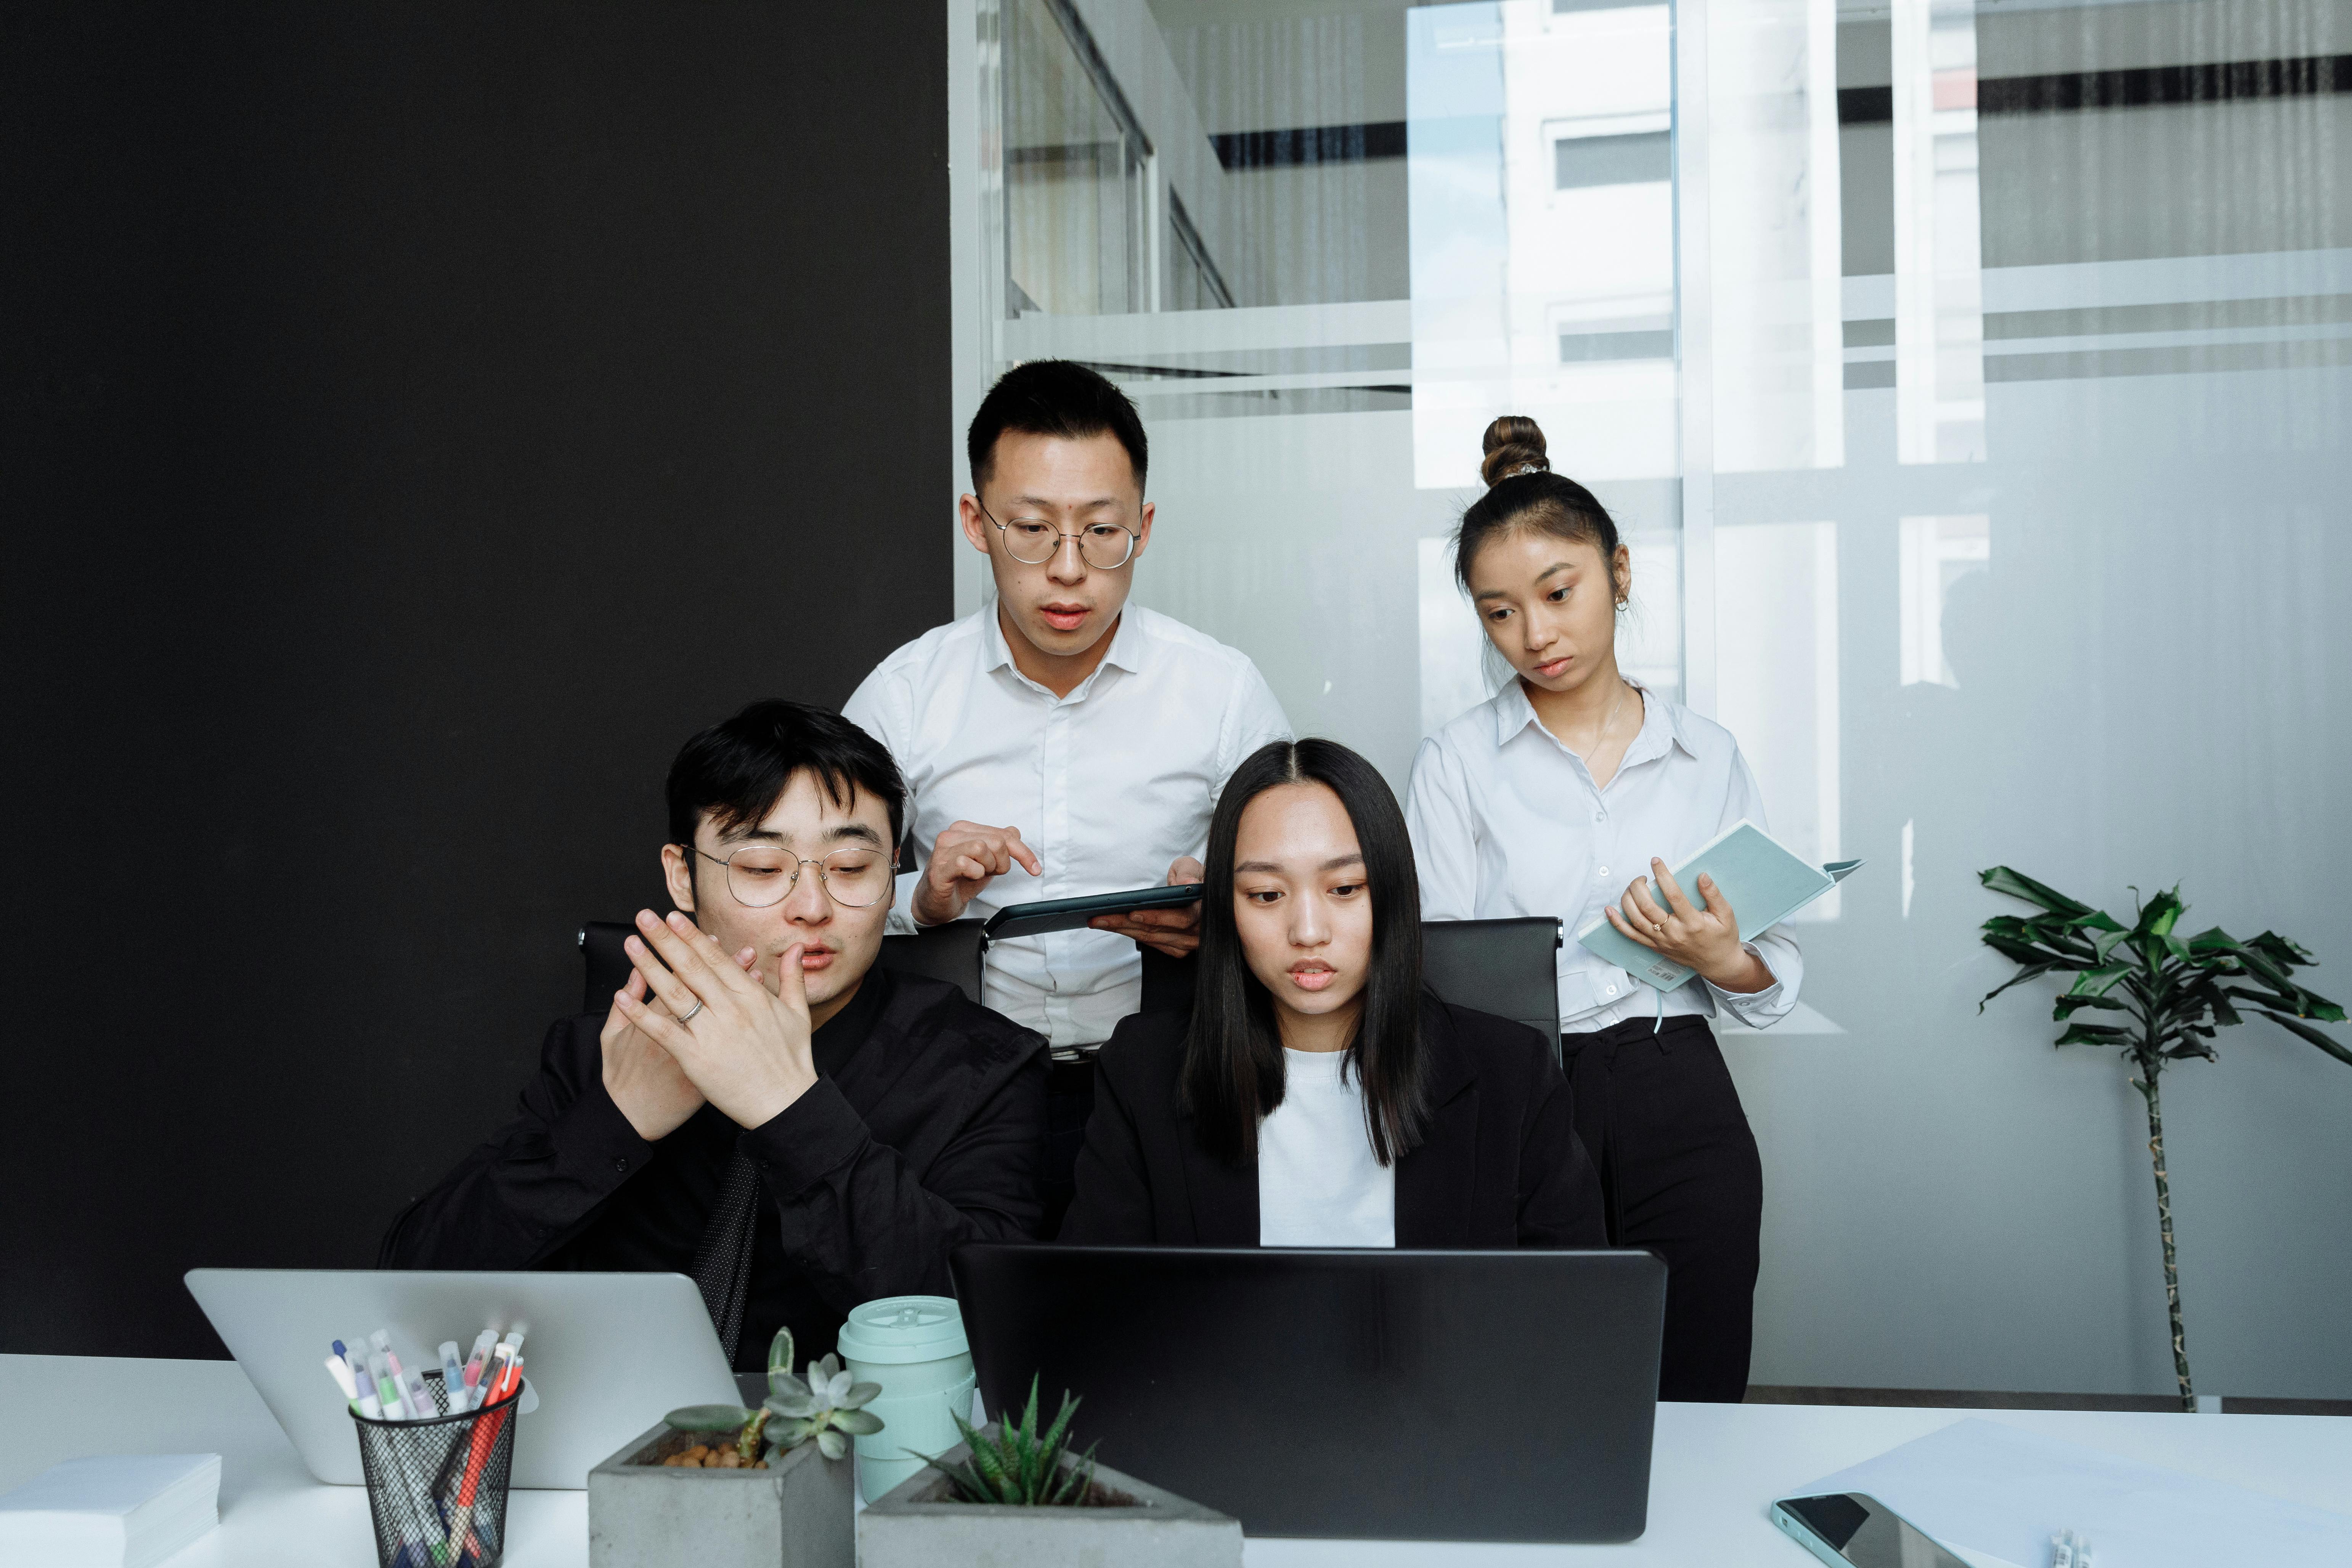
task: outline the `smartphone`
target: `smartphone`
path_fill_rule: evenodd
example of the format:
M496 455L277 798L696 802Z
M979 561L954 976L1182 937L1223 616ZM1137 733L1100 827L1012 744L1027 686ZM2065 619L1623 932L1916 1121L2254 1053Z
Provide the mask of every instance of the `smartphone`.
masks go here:
M1831 1568L1969 1568L1968 1564L1878 1500L1865 1494L1843 1493L1780 1500L1770 1509L1775 1524Z

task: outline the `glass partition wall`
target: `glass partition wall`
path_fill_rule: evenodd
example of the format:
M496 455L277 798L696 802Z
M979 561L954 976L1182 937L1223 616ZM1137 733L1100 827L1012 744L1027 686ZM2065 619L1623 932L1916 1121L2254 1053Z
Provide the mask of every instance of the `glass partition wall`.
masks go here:
M2160 1393L2170 1373L2141 1105L2114 1057L2049 1047L2057 1030L2024 990L1975 1011L2009 968L1974 939L2000 904L1974 874L2003 862L2110 910L2178 880L2201 927L2285 932L2315 951L2322 993L2352 993L2352 913L2326 893L2352 858L2331 805L2352 758L2352 664L2332 624L2352 571L2343 501L2352 472L2352 9L2326 0L961 0L950 9L959 412L1012 362L1059 354L1096 364L1135 396L1151 429L1160 523L1136 595L1254 656L1299 728L1364 750L1402 791L1419 737L1489 693L1501 676L1452 579L1445 533L1476 489L1479 431L1504 411L1540 420L1555 463L1604 497L1633 542L1636 579L1625 663L1651 686L1730 726L1759 773L1777 835L1805 854L1871 862L1801 926L1810 973L1798 1017L1726 1045L1768 1163L1756 1381L1773 1384ZM2350 1071L2256 1020L2168 1078L2168 1127L2192 1359L2209 1393L2352 1397ZM960 606L983 601L984 563L960 552Z

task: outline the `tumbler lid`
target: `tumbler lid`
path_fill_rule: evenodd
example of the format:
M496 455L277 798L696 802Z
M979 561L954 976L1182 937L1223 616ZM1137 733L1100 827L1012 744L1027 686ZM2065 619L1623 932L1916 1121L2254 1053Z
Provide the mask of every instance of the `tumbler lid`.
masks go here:
M871 1364L898 1364L933 1361L968 1354L969 1345L957 1302L951 1297L908 1295L870 1300L851 1310L838 1335L837 1346L844 1358Z

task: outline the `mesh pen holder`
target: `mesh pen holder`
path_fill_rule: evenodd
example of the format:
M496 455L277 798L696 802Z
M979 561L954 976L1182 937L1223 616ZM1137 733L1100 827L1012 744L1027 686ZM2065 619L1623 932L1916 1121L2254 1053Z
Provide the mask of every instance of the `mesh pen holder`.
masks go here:
M477 1410L447 1415L447 1396L439 1373L421 1373L441 1415L397 1422L353 1415L381 1568L490 1568L501 1560L520 1389Z

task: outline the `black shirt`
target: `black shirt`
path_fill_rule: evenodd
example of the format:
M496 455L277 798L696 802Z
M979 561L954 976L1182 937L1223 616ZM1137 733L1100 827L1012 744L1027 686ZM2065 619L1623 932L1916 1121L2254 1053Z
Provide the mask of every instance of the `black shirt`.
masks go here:
M523 1091L518 1117L394 1222L381 1251L383 1266L452 1268L535 1268L689 1273L730 1156L740 1148L761 1171L762 1191L738 1370L761 1369L776 1326L793 1328L801 1362L830 1351L848 1307L885 1295L950 1292L946 1254L961 1240L1026 1238L1039 1224L1035 1159L1046 1120L1043 1039L970 1001L953 985L875 968L848 1004L812 1037L818 1083L767 1124L744 1131L708 1104L656 1144L641 1140L602 1087L601 1014L561 1020L549 1030L540 1073Z

